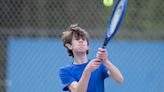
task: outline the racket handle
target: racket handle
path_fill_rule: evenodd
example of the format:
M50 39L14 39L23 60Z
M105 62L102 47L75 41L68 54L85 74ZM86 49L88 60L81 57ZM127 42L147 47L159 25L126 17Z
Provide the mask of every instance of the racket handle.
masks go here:
M106 44L103 44L102 48L105 49L106 48Z
M104 40L102 48L105 49L110 39L111 38L106 37Z
M106 44L104 43L102 47L102 49L105 49L106 48ZM100 60L103 61L103 59Z

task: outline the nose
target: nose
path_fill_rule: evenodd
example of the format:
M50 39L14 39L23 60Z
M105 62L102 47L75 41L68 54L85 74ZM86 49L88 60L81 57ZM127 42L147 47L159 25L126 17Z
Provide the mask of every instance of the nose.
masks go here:
M79 41L81 44L83 41L83 39L80 38Z

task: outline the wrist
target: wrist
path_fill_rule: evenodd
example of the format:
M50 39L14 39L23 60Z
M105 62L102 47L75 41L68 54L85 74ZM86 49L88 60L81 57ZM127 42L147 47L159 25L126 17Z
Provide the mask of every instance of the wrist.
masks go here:
M109 64L109 60L108 59L104 59L103 61L104 65L108 65Z
M91 74L92 71L88 69L84 69L84 71L83 72L87 74Z
M105 67L107 67L109 69L112 65L112 63L108 60L107 59L104 63Z

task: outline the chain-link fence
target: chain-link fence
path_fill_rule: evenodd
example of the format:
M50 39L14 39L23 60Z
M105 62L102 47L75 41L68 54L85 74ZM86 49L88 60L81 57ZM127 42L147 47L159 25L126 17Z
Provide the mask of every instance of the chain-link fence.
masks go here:
M112 11L112 7L105 7L102 0L0 0L0 92L4 92L7 91L6 83L9 69L8 63L10 63L10 59L8 55L11 55L8 50L13 48L9 48L10 40L11 38L22 39L26 38L33 39L57 39L66 28L71 24L77 23L81 26L88 31L92 39L101 39L104 37L104 33L106 29L107 22L109 19ZM163 0L128 0L128 4L126 14L119 30L120 30L114 38L116 40L122 41L123 40L131 40L148 41L146 40L153 41L159 41L163 43L164 37L164 33L163 28L164 20L163 16L164 14L163 7L164 9ZM164 50L160 43L158 50L152 53L157 53L159 63L163 59L161 54L164 54L160 50L164 51ZM59 49L62 48L58 45L56 45L55 48ZM160 92L164 91L162 88ZM56 59L57 61L61 59ZM161 86L163 84L163 83L159 85ZM25 52L21 54L25 54ZM42 51L42 49L39 50ZM159 67L161 66L156 66ZM143 50L144 53L144 49Z

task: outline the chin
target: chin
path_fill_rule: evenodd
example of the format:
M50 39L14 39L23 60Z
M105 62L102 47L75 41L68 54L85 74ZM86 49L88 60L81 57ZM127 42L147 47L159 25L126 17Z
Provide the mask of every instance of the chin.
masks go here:
M86 50L79 50L76 52L82 53L86 53L88 51Z

